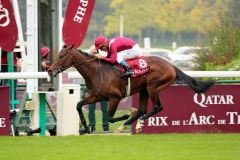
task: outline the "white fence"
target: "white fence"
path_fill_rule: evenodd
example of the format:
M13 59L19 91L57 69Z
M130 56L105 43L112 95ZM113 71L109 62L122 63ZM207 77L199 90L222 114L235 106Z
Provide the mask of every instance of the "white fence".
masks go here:
M213 77L217 78L226 77L240 77L240 71L182 71L186 74L192 77ZM68 74L68 78L77 79L82 78L82 76L76 71L72 72L69 72Z
M6 72L4 73L0 73L0 79L48 79L49 82L51 78L50 75L46 72Z

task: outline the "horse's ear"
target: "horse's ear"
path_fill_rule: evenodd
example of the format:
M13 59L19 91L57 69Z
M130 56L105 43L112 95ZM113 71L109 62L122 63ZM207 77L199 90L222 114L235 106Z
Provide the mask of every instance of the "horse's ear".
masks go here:
M71 50L74 46L74 45L73 43L70 48Z
M65 43L63 46L63 48L67 48L68 47ZM70 47L71 50L74 46L74 45L73 43Z

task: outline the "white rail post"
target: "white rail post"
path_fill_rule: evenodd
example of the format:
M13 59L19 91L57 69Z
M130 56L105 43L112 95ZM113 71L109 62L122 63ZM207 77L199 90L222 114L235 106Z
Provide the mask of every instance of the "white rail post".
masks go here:
M38 70L38 11L38 7L37 5L38 1L34 0L27 0L27 4L26 2L27 8L27 34L26 32L27 40L27 48L26 67L26 71L29 72L37 72ZM33 93L36 91L37 85L37 80L29 79L27 81L27 92L29 93Z
M76 110L77 103L80 101L80 86L75 84L66 84L64 85L63 86L62 93L60 93L59 92L58 97L57 120L57 135L61 136L70 135L79 135L79 116Z

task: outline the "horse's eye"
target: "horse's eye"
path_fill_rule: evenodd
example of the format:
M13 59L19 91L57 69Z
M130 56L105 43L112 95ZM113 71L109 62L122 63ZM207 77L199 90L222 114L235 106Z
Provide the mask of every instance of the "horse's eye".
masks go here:
M64 52L60 52L59 55L60 60L62 58L66 55Z

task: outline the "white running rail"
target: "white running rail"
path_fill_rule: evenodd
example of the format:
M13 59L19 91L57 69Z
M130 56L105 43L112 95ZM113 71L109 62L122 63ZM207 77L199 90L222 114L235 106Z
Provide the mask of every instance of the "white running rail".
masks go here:
M214 77L218 78L225 77L240 77L240 71L182 71L186 74L192 77ZM82 78L82 76L76 71L72 72L68 72L68 78L77 79Z
M47 79L49 82L51 78L49 74L47 73L49 72L3 72L5 73L0 73L0 79Z

